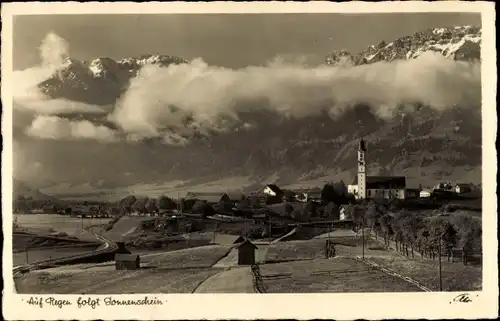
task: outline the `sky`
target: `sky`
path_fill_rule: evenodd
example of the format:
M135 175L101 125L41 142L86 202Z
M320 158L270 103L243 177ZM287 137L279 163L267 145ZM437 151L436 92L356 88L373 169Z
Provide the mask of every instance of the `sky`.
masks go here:
M342 49L355 53L383 40L387 42L425 29L461 25L480 25L480 14L435 13L415 14L328 14L168 15L47 15L15 17L13 35L14 79L14 176L24 181L35 182L39 185L66 182L99 182L111 185L145 182L162 177L178 150L197 153L189 149L191 139L200 133L213 137L231 137L221 133L258 133L265 130L268 115L301 118L322 116L326 110L332 119L359 103L369 104L379 117L391 117L393 109L408 102L422 101L439 111L458 105L476 108L480 105L481 81L480 64L463 64L433 52L415 59L371 64L357 67L341 66L323 66L327 54ZM63 64L61 58L69 56L75 59L88 60L100 57L119 59L144 54L174 55L186 59L190 63L165 68L146 66L135 76L117 101L110 106L96 106L63 99L49 99L40 92L38 84L52 76ZM277 58L303 58L298 63L283 63ZM209 143L209 155L225 145L212 147ZM190 163L183 158L178 164ZM150 144L152 139L162 144Z
M383 14L343 14L327 13L323 14L221 14L199 15L175 14L141 15L53 15L17 16L14 20L14 69L24 69L38 64L40 60L37 49L46 34L52 31L67 41L71 49L70 54L73 58L85 60L101 57L117 59L145 54L157 54L176 55L188 60L200 57L209 64L231 68L240 68L250 65L262 65L277 56L288 57L302 57L310 64L322 64L327 53L336 50L345 49L352 52L360 51L381 40L391 41L396 38L429 28L459 25L480 25L480 15L468 13L405 13Z

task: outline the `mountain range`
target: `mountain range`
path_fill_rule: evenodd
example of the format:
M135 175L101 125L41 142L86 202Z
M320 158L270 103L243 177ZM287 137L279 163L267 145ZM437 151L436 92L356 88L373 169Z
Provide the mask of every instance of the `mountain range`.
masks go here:
M439 110L428 106L423 102L413 102L414 113L406 113L404 106L394 111L390 118L381 118L366 104L360 104L333 118L326 111L319 115L297 118L289 118L268 109L240 111L238 117L247 123L258 123L258 127L224 133L209 133L207 137L194 137L187 146L165 146L153 141L132 148L148 164L139 176L122 176L112 168L93 174L86 173L71 184L82 184L99 182L109 188L119 188L127 185L157 183L178 180L183 188L229 177L245 177L244 187L249 189L263 183L277 183L281 185L317 185L327 180L343 179L349 181L354 175L356 164L356 150L359 139L363 137L368 142L368 169L372 174L387 175L393 174L406 175L413 185L445 179L455 181L481 182L481 112L465 106L455 106ZM100 58L89 61L70 59L51 78L38 85L50 98L61 98L96 105L114 104L127 88L129 83L145 64L171 65L188 63L183 58L164 55L147 55L142 57L117 60ZM480 61L481 27L460 26L427 30L388 42L384 41L368 46L366 50L353 54L342 49L328 54L324 63L332 66L373 64L377 62L414 59L426 52L437 52L450 59L465 61ZM123 147L123 152L133 147Z

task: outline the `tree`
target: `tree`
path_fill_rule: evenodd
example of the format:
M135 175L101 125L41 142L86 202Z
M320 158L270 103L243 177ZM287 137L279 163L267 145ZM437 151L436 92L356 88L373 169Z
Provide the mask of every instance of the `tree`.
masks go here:
M325 215L329 218L333 219L334 220L339 220L340 218L340 211L338 206L333 202L329 202L326 207L325 211Z
M384 215L380 217L379 221L381 230L384 236L384 241L387 247L389 245L389 241L391 236L393 235L392 222L392 216L388 214L384 214Z
M286 190L284 193L284 196L285 202L293 202L295 199L295 194L294 192L290 190Z
M146 213L147 211L147 210L145 206L149 199L149 198L145 197L147 198L142 198L137 200L132 206L132 209L137 212L140 213Z
M286 215L291 216L292 212L294 211L294 207L290 204L286 203L285 206L285 211Z
M365 211L366 221L368 227L373 228L375 224L380 216L380 214L377 209L376 205L374 201L370 200L367 206Z
M430 227L429 225L431 247L431 251L435 250L440 247L446 249L448 252L448 260L450 257L451 251L456 244L457 240L457 233L453 225L447 220L440 218L435 218L430 221Z
M201 214L203 218L207 218L206 217L215 215L216 213L214 209L211 205L204 201L199 200L197 201L196 201L191 210L193 214Z
M481 224L477 221L471 217L463 215L464 216L458 216L456 222L458 230L458 244L462 252L462 263L467 266L467 259L469 254L473 251L474 247L481 248L481 241L482 231Z
M328 204L330 202L337 202L338 200L338 196L336 191L333 185L331 184L325 184L321 192L321 199L324 204Z
M158 211L157 203L156 199L152 198L148 200L145 205L146 210L150 213L154 213Z
M163 195L159 197L157 203L157 207L162 210L170 210L175 209L177 208L177 204L170 198L164 195Z
M421 217L414 214L408 213L403 219L402 223L405 241L410 245L412 257L414 257L414 250L418 243L419 235L419 231L423 229L425 225Z
M133 204L137 201L137 199L134 195L131 195L127 196L118 202L118 206L121 208L126 210L126 212L130 212Z
M332 185L335 191L335 197L334 201L335 201L337 205L340 205L349 203L348 194L348 190L346 185L344 181L342 180Z
M425 257L426 252L427 254L428 252L430 257L430 246L429 237L430 233L428 228L429 227L425 226L417 232L417 249L421 256Z
M294 220L299 221L303 220L302 214L301 212L297 210L293 210L291 214L291 218Z
M302 211L301 215L303 219L310 219L310 217L312 217L314 213L312 212L315 210L315 206L314 202L310 201L309 201L302 207Z

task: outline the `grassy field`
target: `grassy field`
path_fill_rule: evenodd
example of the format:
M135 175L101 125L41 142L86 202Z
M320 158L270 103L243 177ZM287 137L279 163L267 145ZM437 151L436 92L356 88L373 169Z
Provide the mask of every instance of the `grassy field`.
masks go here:
M94 271L64 272L53 273L42 271L31 273L16 280L16 285L19 293L28 293L47 294L51 293L62 294L122 294L145 293L189 293L195 290L198 285L211 276L221 271L221 269L209 268L207 269L168 270L166 269L144 269L133 271L115 271L111 269L104 271L100 270Z
M212 245L195 248L192 248L152 255L141 261L148 267L171 268L204 268L212 266L214 264L228 253L231 247L222 245Z
M37 233L44 234L49 233L54 231L67 233L68 235L76 237L82 240L96 241L95 237L91 234L83 231L83 228L93 225L103 224L109 221L111 219L92 218L83 220L78 218L52 214L39 214L35 215L21 214L16 214L17 223L20 228L24 228Z
M305 241L291 241L275 243L270 245L267 254L267 262L274 262L296 260L309 260L313 259L324 258L325 246L325 239L312 239ZM353 237L332 237L330 240L336 244L336 249L337 255L346 256L362 255L361 239ZM390 255L390 252L379 247L378 244L370 240L365 240L365 254L368 255L382 255L380 256Z
M145 254L141 256L141 269L130 271L115 271L114 263L94 264L83 264L71 266L65 266L32 272L16 278L16 285L19 293L58 293L62 294L79 293L149 293L153 292L160 293L184 293L193 291L200 283L224 269L212 268L212 265L228 253L230 246L207 246L196 248L186 249L177 251Z
M332 259L318 259L310 261L300 261L261 265L260 270L264 286L266 292L271 293L301 293L324 292L409 292L421 291L419 288L403 280L388 275L361 262L347 258L336 258Z
M13 253L13 266L23 265L50 259L54 259L63 257L68 256L82 254L90 252L96 249L98 246L89 246L87 247L66 247L56 248L58 247L43 249L29 250L27 256L25 251Z
M433 290L439 290L438 267L438 260L434 261L425 259L414 259L410 260L399 256L376 257L370 257L370 260L382 266L414 279L425 285ZM464 266L460 263L449 263L442 260L443 291L469 291L476 290L480 291L482 288L482 271L481 267L473 266Z

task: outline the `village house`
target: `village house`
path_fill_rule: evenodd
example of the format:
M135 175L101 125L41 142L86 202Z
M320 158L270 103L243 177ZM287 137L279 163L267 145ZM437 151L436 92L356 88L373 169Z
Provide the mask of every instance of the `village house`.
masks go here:
M217 192L211 192L201 193L189 192L188 194L187 192L185 199L188 200L200 200L212 205L215 204L222 202L231 202L231 200L229 196L225 193Z
M457 194L470 193L472 190L469 184L456 184L454 188L454 190Z
M320 202L321 200L321 195L322 189L318 187L315 187L310 189L304 188L298 189L294 191L296 195L295 197L297 201L305 203L309 201Z
M188 200L199 200L204 201L212 205L219 203L223 203L232 204L233 207L238 203L245 198L245 194L237 191L231 192L206 192L204 193L200 192L198 193L194 192L190 192L186 194L185 199Z
M421 198L426 198L431 197L432 193L432 191L430 190L425 189L420 191L419 196Z
M405 191L405 198L408 199L413 199L420 198L420 195L421 189L413 188L407 188Z
M268 184L263 188L261 192L269 196L273 196L278 198L282 198L284 195L284 191L280 189L277 185L273 184Z

